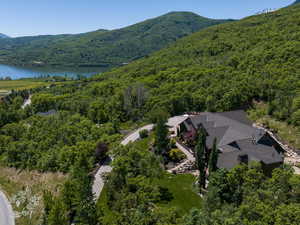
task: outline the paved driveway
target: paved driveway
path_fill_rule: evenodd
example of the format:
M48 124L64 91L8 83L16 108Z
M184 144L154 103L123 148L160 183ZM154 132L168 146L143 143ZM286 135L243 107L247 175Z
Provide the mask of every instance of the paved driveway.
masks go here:
M103 175L107 173L112 171L112 167L108 165L110 163L106 163L100 167L95 176L94 182L93 185L93 192L96 198L96 200L98 199L101 193L104 186L104 184ZM138 129L131 133L126 137L125 137L121 143L121 145L125 146L130 143L133 142L137 141L140 137L139 133L143 130L152 131L154 128L154 124L149 124ZM176 116L178 117L173 117L169 119L167 125L170 126L175 126L182 122L187 117L183 116ZM185 149L181 146L183 151L187 156L187 158L191 160L195 160L192 154L190 153Z
M139 133L140 131L144 130L151 131L154 127L154 125L152 124L148 124L150 125L147 125L136 130L125 138L121 143L121 144L125 146L126 145L130 143L130 142L134 142L138 140L140 138Z
M97 200L99 198L102 190L104 186L104 182L103 175L112 171L112 167L109 165L111 161L109 158L100 168L99 168L94 178L94 181L92 189L94 194Z

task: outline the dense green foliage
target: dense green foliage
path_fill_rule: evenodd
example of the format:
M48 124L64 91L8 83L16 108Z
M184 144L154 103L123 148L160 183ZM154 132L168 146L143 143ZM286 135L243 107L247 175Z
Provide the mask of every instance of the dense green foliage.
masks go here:
M63 186L60 196L53 196L47 192L44 195L44 199L45 209L43 217L42 225L69 225L75 223L79 225L95 225L99 224L98 222L96 208L92 191L92 185L93 177L89 173L92 168L89 163L88 159L89 157L83 152L81 152L78 159L72 167L71 174L70 178Z
M133 145L128 147L115 150L114 171L108 175L105 192L105 198L100 198L100 202L104 200L106 205L102 202L98 203L98 212L102 212L99 218L99 222L106 225L119 224L142 224L147 225L151 224L160 225L164 224L187 225L237 225L241 224L250 225L297 225L299 221L300 199L300 175L294 175L292 170L288 167L276 168L271 177L267 177L263 172L260 164L240 165L230 171L220 170L210 175L209 184L201 205L195 205L191 202L198 202L199 195L182 196L180 203L173 205L173 194L182 191L182 195L187 195L181 188L185 186L186 180L182 180L183 183L176 183L176 176L171 176L174 182L172 186L167 185L163 174L156 156L144 146ZM179 210L185 204L194 205L194 209L187 214L182 215Z
M299 215L300 209L300 175L294 175L292 170L288 168L274 169L272 177L268 178L263 173L260 165L253 165L249 167L245 165L240 165L230 171L218 170L210 179L208 190L205 198L203 210L193 210L185 220L185 225L221 225L226 224L235 225L239 224L250 225L295 225L299 224L300 219Z
M167 110L170 114L174 115L193 110L197 111L212 110L223 111L248 106L254 98L270 102L269 114L297 125L299 124L299 99L300 49L299 40L300 6L294 6L268 14L250 17L238 22L224 24L209 28L178 41L174 45L155 54L148 58L142 59L123 67L85 81L59 86L41 90L32 97L33 105L26 110L30 114L55 109L59 111L68 111L72 114L78 113L91 129L96 126L91 123L104 124L110 121L110 127L116 131L120 123L130 120L153 119L158 108ZM17 118L25 112L17 112L19 105L8 110L2 106L1 126L23 118ZM13 139L5 138L14 146L26 138L28 127L22 123L15 125L26 131ZM75 137L79 132L79 142L87 138L74 128ZM48 119L37 119L39 126L48 126L47 122L41 122ZM76 145L78 141L74 142L53 147L59 147ZM10 124L1 134L11 137L8 131ZM63 126L68 119L64 119L59 126ZM8 147L1 151L8 155ZM41 156L39 160L45 159ZM50 123L50 127L55 125Z
M77 173L71 173L71 183L68 188L60 198L67 196L65 200L54 201L51 207L46 207L45 221L54 224L74 221L79 224L138 224L217 225L221 224L272 225L298 224L299 219L300 179L288 168L281 168L274 170L272 177L267 177L262 173L260 165L240 166L230 171L220 170L210 176L203 208L194 210L187 216L183 218L177 209L161 207L162 202L170 200L169 190L161 187L156 180L164 175L158 157L146 148L139 148L132 146L115 149L114 171L107 176L107 199L115 221L106 221L101 208L96 210L91 201L89 172L95 163L95 150L98 142L112 143L117 139L120 126L125 122L146 120L158 122L156 112L163 109L173 116L188 111L220 111L248 107L254 99L268 102L268 114L298 126L300 117L300 28L300 6L296 5L275 12L251 17L235 22L214 26L180 40L168 48L160 51L151 56L99 76L59 87L53 87L36 91L32 99L32 105L24 110L20 109L23 100L21 95L13 96L9 102L0 106L1 119L0 142L1 160L11 166L44 170L58 170L67 172L75 166ZM52 109L57 110L59 114L43 117L34 114ZM164 129L156 135L164 148ZM203 172L203 164L199 168ZM204 141L199 146L200 151ZM83 161L81 151L85 156Z
M180 38L187 35L209 26L225 22L227 20L215 20L201 17L195 14L186 12L177 12L175 13L170 13L160 17L142 22L125 28L111 31L100 30L92 32L76 35L43 36L31 37L24 37L0 40L0 61L11 64L22 65L31 65L39 64L73 66L115 66L130 62L135 59L143 57L170 44Z
M150 57L134 62L127 66L115 70L95 78L102 81L101 86L105 87L109 86L114 96L123 95L123 90L134 84L141 84L147 91L147 98L142 108L144 113L148 112L152 113L153 108L165 108L173 115L182 113L186 111L202 111L206 110L213 111L223 111L248 106L253 99L264 100L274 103L272 113L297 124L299 106L298 102L300 85L299 77L300 71L300 51L299 38L300 6L297 5L271 13L250 17L240 21L215 26L204 30L178 41L170 47L154 54ZM98 85L98 94L102 90Z
M105 195L100 198L98 205L100 211L106 212L100 220L104 224L136 225L145 224L176 224L182 214L193 207L201 205L201 200L199 196L191 191L192 183L194 179L189 176L166 175L159 163L159 157L153 152L149 151L149 145L143 139L140 144L139 142L125 148L117 148L114 153L113 171L108 175L106 184ZM180 203L183 199L189 203L186 204ZM185 185L179 182L187 182Z
M130 120L138 120L145 118L152 120L157 109L164 109L172 115L177 115L189 111L224 111L249 106L254 99L266 101L270 103L269 113L278 119L285 120L294 124L299 124L299 95L300 83L299 79L300 69L300 50L299 39L300 7L297 5L271 13L250 17L240 21L215 26L204 30L178 41L170 47L160 51L147 58L139 60L128 65L100 75L80 84L67 85L62 88L57 87L42 91L47 96L46 100L51 106L60 110L68 110L77 112L97 123L104 123L110 121L116 124Z
M89 164L94 165L95 161L95 151L97 142L112 140L110 136L115 133L114 128L108 124L99 128L91 121L77 114L73 114L66 112L60 112L55 115L47 116L33 116L25 120L18 123L11 123L1 128L0 133L0 151L2 160L10 166L21 168L25 168L36 169L44 171L59 171L68 172L71 166L76 162L79 155L85 152L89 159Z

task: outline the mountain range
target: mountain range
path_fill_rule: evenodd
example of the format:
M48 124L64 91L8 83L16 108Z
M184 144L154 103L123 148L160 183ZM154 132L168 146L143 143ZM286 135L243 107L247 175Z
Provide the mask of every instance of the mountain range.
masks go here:
M0 39L4 38L8 38L10 37L4 34L0 33Z
M0 40L0 62L18 65L46 65L69 66L112 66L121 65L143 57L168 45L183 37L207 27L231 21L233 20L217 20L205 18L193 13L187 12L172 12L165 15L152 19L124 28L110 31L104 30L99 30L92 32L74 35L54 35L27 37L20 37Z
M274 105L278 105L278 117L283 119L289 116L289 96L297 96L300 90L299 76L300 72L300 52L299 43L300 31L299 27L300 21L300 5L295 5L272 12L246 18L242 20L210 27L181 39L172 45L157 52L148 57L136 61L126 66L121 67L92 78L104 82L107 78L107 84L122 83L125 88L134 84L145 84L149 90L147 107L143 113L150 112L154 107L163 108L175 115L189 111L221 111L234 109L245 106L254 99L262 99L266 100L279 98L284 99L280 104L274 101ZM104 93L99 89L97 93ZM116 89L121 89L118 85Z

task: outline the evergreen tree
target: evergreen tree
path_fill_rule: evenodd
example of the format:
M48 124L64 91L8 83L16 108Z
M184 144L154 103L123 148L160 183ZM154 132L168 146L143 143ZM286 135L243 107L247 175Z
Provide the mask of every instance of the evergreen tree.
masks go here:
M48 218L48 225L64 225L69 224L68 221L67 217L67 213L65 207L63 203L60 199L56 199L56 201L54 201L54 204L51 209Z
M44 191L43 196L44 210L42 219L42 223L40 224L44 225L48 225L48 217L52 208L52 207L54 204L53 196L51 192L47 191Z
M155 129L155 138L156 154L160 154L164 155L167 151L169 146L168 129L166 125L166 119L163 118L165 117L160 117L157 119L157 123Z
M94 201L94 196L92 192L92 178L89 174L91 169L88 162L85 154L81 154L74 167L72 172L72 176L73 184L75 188L74 202L75 210L75 220L76 224L85 225L92 225L97 224L96 207Z
M206 142L206 138L205 131L202 129L200 129L199 132L197 144L195 149L196 151L196 157L197 167L199 171L199 180L198 182L200 190L203 188L205 188L206 176L205 156Z
M209 165L209 174L211 174L211 173L216 171L217 169L218 154L217 143L217 139L215 138L213 143L213 147L211 153L210 152Z
M69 224L68 222L66 209L63 203L60 199L56 199L53 203L54 204L51 208L50 213L49 211L48 221L47 225L65 225Z

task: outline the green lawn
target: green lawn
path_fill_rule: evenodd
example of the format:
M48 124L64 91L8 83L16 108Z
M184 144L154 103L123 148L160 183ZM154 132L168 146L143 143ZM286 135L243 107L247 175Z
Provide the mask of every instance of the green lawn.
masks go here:
M168 207L168 208L172 207L177 208L182 215L187 213L193 208L200 208L202 201L201 197L197 194L194 186L195 178L192 174L187 174L175 175L166 173L162 178L156 180L155 183L160 186L168 189L171 194L172 194L173 198L170 202L160 203L158 204L162 207ZM109 210L107 203L107 198L106 194L107 190L104 186L104 188L97 203L97 207L101 207L105 215L104 220L111 221L114 219L114 215L112 211Z
M195 181L195 176L188 174L176 174L176 175L165 172L163 176L153 182L155 184L163 188L166 188L171 194L172 198L170 201L164 202L157 204L162 207L166 207L171 208L169 207L177 208L180 214L183 215L189 212L193 208L200 208L202 203L202 199L197 193L197 191L194 185ZM102 208L105 216L103 222L108 221L113 221L117 217L113 213L108 207L107 202L107 190L105 186L97 203L97 207ZM153 141L153 133L149 137L138 141L132 144L137 148L143 150L148 149Z
M173 207L177 208L180 212L180 213L184 214L188 212L193 208L200 208L201 206L202 201L201 197L197 194L196 189L194 185L195 181L195 177L193 175L189 174L180 174L176 175L170 174L165 174L162 178L157 180L156 183L161 186L168 189L171 193L173 195L173 199L169 202L160 204L162 206L169 207Z

